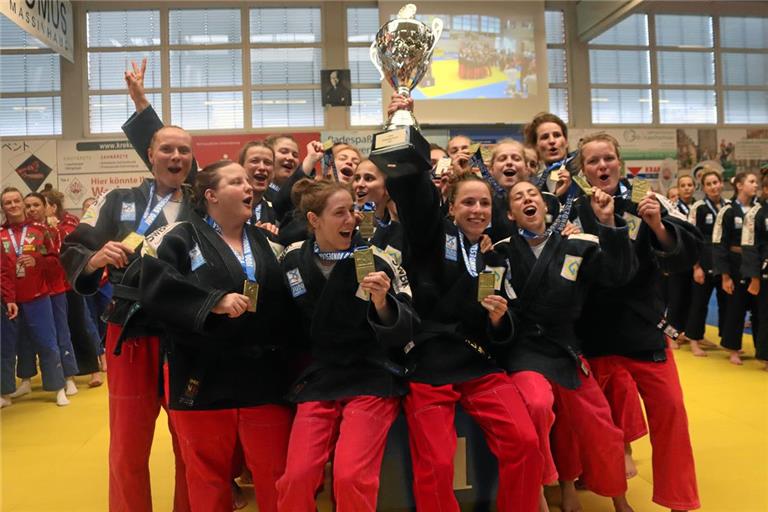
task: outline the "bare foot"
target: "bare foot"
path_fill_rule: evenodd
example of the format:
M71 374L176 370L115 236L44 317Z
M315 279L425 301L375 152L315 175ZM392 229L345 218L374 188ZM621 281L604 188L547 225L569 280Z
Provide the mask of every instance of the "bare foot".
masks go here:
M743 362L740 357L738 352L734 351L730 351L729 362L735 365L739 365L739 366L743 365Z
M247 505L247 501L242 490L240 488L233 480L232 482L232 504L233 510L239 510L245 508Z
M691 340L690 345L691 343L691 351L695 357L707 357L707 353L702 349L699 342L695 340Z
M630 479L637 476L638 472L634 461L632 457L632 452L631 445L627 443L625 446L625 475L626 479Z
M561 481L560 484L562 496L561 501L561 512L582 512L583 510L580 504L573 481Z
M678 342L671 338L668 338L669 342L669 347L672 349L676 350L680 348L680 346L678 343Z
M625 495L620 496L612 498L614 506L616 512L634 512L634 511L628 502Z
M88 386L92 388L101 386L103 383L103 379L100 372L93 372L95 373L91 374L91 378L88 383Z
M101 371L106 372L107 372L107 365L106 354L102 354L98 356L99 364Z
M768 371L768 361L764 361L764 365L763 369L764 371Z
M705 338L701 340L700 339L699 344L702 346L710 348L715 348L719 345Z
M544 494L544 490L542 486L542 488L540 498L539 508L539 512L549 512L549 508Z

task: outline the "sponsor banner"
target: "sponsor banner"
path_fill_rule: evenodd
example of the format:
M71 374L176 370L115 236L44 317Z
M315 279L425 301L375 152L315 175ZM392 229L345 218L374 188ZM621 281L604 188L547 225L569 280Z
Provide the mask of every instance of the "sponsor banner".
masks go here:
M605 132L616 138L619 143L621 155L625 161L634 160L663 160L667 158L677 158L677 135L675 129L642 129L620 128L598 129L593 128L587 129L576 129L569 129L570 150L577 149L579 140L585 136L597 132Z
M262 141L270 134L222 134L220 135L197 135L193 137L193 152L200 168L219 160L226 159L238 161L240 150L245 143L252 141ZM301 161L306 155L306 146L311 141L320 139L320 132L298 132L294 133L285 131L284 133L296 138L299 148Z
M73 50L74 30L72 2L65 0L0 0L0 12L25 31L74 64Z
M57 147L56 140L3 140L0 144L0 157L2 161L2 179L3 187L16 187L25 195L30 192L39 192L43 190L45 183L55 187L57 183Z
M64 208L68 210L80 211L84 200L88 198L97 198L115 188L131 188L140 185L143 179L150 177L150 173L146 170L141 172L103 173L93 173L62 175L58 176L58 188L64 195Z
M101 174L140 172L147 170L146 165L127 140L61 140L57 142L58 164L59 175L89 173L103 173Z
M364 157L368 158L372 145L373 135L382 131L377 129L377 130L322 131L321 136L322 143L331 138L334 143L343 143L351 145L357 148ZM444 129L423 129L421 132L428 142L437 144L445 148L450 137L449 131Z

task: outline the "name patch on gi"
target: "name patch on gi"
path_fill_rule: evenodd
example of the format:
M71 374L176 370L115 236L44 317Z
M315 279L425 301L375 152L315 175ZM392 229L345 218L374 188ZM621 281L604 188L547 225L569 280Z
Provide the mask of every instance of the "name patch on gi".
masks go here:
M136 208L135 203L131 202L132 203L127 203L123 202L121 208L120 221L136 221Z
M625 212L622 218L626 221L629 232L629 236L631 240L636 240L642 221L640 218L627 212Z
M191 271L195 271L206 263L204 258L198 245L197 244L189 251L189 255L191 262Z
M306 289L304 285L303 280L300 273L298 268L294 268L296 269L289 270L286 274L289 284L291 291L293 297L296 298L306 293Z
M740 217L734 217L734 225L735 229L742 229L743 225L743 219Z
M708 213L705 217L705 224L706 224L710 225L714 223L714 216L712 213Z
M458 247L457 238L456 236L446 235L445 248L445 259L454 262L458 261L457 255L458 255L457 251Z
M583 259L582 257L578 256L566 255L564 261L560 276L567 280L574 282L577 280L578 272Z

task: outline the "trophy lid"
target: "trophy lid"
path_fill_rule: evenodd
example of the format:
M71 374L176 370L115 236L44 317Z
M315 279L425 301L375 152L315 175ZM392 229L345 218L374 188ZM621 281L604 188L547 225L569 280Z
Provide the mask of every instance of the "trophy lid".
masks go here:
M417 9L417 7L413 4L408 3L399 10L398 15L397 14L398 19L414 19Z

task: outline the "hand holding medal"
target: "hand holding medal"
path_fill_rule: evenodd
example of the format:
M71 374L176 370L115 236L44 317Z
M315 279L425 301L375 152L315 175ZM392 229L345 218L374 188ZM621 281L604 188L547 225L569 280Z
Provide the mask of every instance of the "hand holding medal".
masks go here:
M480 303L488 312L491 323L495 328L499 326L503 317L507 311L507 300L498 295L489 295L484 297Z
M237 318L247 311L249 306L249 298L245 295L237 293L228 293L222 297L216 305L212 308L211 312L218 314L225 314L230 318Z
M614 215L614 202L613 197L600 189L595 187L591 199L591 206L594 213L600 223L609 226L615 226Z

